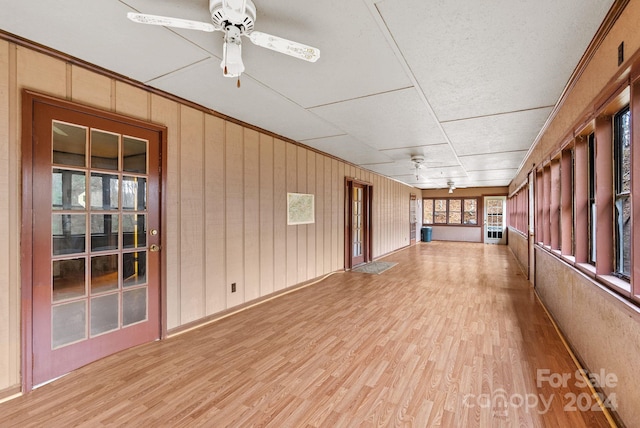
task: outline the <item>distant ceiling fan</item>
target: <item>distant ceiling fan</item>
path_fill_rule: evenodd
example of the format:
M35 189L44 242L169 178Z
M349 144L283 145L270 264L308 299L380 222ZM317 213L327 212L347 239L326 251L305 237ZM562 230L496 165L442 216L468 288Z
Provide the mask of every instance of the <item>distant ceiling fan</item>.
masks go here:
M241 36L247 36L256 45L311 62L317 61L320 56L320 50L316 48L265 33L254 31L254 26L256 18L256 6L251 0L210 0L209 5L212 23L201 22L169 17L128 12L127 16L130 20L139 23L212 32L217 31L224 32L223 56L221 67L225 76L230 77L238 77L238 87L240 87L239 77L245 70L241 54Z
M411 162L413 163L415 174L416 180L419 181L420 177L420 171L424 166L425 159L424 156L420 155L412 155L411 158Z

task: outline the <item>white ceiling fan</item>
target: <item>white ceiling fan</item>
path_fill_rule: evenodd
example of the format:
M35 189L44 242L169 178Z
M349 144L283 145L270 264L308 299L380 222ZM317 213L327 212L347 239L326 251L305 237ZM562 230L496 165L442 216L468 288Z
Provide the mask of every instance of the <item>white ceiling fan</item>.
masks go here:
M127 16L130 20L139 23L212 32L217 31L224 32L223 56L221 67L225 76L230 77L238 77L238 88L240 85L239 77L245 70L241 54L241 36L246 36L256 45L311 62L317 61L320 56L320 49L254 30L256 15L256 6L251 0L209 0L209 7L212 23L188 20L177 18L128 12Z
M420 177L420 170L425 166L424 164L425 160L424 156L420 155L412 155L411 157L411 161L413 164L416 180L419 181Z

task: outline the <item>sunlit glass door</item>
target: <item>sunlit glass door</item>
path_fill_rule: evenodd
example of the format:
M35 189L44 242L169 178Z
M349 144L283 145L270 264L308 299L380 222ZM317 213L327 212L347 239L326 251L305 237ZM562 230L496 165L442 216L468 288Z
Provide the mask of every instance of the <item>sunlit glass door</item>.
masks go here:
M159 196L150 189L158 189L157 141L150 140L145 133L105 121L96 121L81 115L72 121L62 112L43 112L37 119L39 139L48 142L47 148L36 151L36 165L39 172L34 188L44 191L34 201L34 283L33 324L34 362L33 383L37 385L103 356L159 337L159 256L153 252L159 250L158 240L159 214Z
M486 244L502 244L506 243L505 217L504 213L505 211L506 197L485 197L484 210L485 214L484 223L484 239Z

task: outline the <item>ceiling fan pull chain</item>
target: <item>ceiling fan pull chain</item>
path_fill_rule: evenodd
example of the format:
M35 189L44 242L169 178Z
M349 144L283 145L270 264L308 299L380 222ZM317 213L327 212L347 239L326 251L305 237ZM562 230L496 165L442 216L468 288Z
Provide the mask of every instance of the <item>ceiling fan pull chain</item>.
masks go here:
M225 61L224 70L223 68L223 73L226 77L227 73L228 75L227 70L226 60L227 56L226 54L227 48L227 44L225 39L225 43L223 45L224 53L223 57ZM225 38L226 40L226 36L225 34Z
M240 88L241 84L240 81L240 77L238 77L237 84L237 88Z

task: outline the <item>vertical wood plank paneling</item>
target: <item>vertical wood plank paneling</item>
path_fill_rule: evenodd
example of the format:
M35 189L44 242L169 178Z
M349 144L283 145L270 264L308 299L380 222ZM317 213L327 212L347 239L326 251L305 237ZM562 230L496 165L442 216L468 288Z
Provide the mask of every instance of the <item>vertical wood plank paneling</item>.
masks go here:
M64 62L19 46L11 45L9 52L9 135L9 168L8 172L9 186L7 203L9 207L8 221L12 228L7 237L9 244L10 252L8 260L9 266L9 292L8 296L9 310L9 344L7 357L9 366L13 372L8 380L11 386L20 382L20 307L19 299L20 295L19 280L20 228L21 220L20 167L21 125L22 121L20 92L24 87L61 98L66 98L69 91L68 68ZM31 283L24 286L31 287Z
M225 153L226 215L226 282L227 308L235 306L244 302L244 211L243 158L244 154L243 145L243 128L239 125L226 121ZM236 292L231 292L231 283L236 283Z
M324 156L320 154L315 154L316 164L315 169L316 175L315 179L316 183L316 202L315 242L315 251L316 259L315 264L316 272L316 276L320 276L328 272L324 265L324 223L325 201L324 178Z
M111 109L112 97L112 81L110 78L96 74L78 66L73 65L71 68L72 89L71 87L72 101L107 110Z
M273 137L264 134L260 134L259 146L260 158L260 232L259 236L260 256L260 295L264 296L274 292L274 148Z
M20 310L21 306L20 281L21 276L19 255L21 250L19 229L21 222L21 168L20 163L21 155L20 151L21 133L20 125L21 121L20 76L18 53L14 45L9 44L8 97L9 119L9 167L8 171L9 185L8 198L9 214L8 221L11 228L8 238L11 253L8 258L9 266L8 270L9 292L8 296L9 308L9 333L7 337L10 344L8 348L8 366L15 369L9 376L8 380L11 385L19 384L21 380L20 370L21 364L21 315Z
M116 112L136 118L147 120L149 119L149 93L140 88L138 88L120 81L116 81L115 88L115 100Z
M388 228L387 225L388 221L387 212L387 184L388 184L385 180L381 180L380 187L380 207L381 225L381 229L380 254L384 254L386 252L387 238L387 232Z
M339 200L339 182L338 178L339 170L339 165L337 160L333 159L331 161L331 204L332 208L331 219L331 261L332 271L338 270L338 246L343 244L338 241L339 228L338 219L339 211L341 202Z
M297 239L297 284L308 279L307 274L307 239L308 225L296 225ZM307 149L300 147L296 147L297 155L297 193L307 193L307 179L308 175L307 168Z
M330 272L334 271L332 254L333 250L333 230L335 225L333 222L333 181L332 168L333 160L327 157L324 157L324 198L324 235L323 239L324 243L324 268L326 272Z
M373 187L372 192L373 194L372 199L372 205L371 209L372 213L372 220L371 218L373 235L372 240L372 256L375 258L380 254L379 249L379 235L380 231L379 224L380 221L378 208L380 196L379 198L380 191L378 181L376 176L373 176L371 181Z
M274 248L273 252L274 268L274 291L285 289L287 281L287 250L286 191L286 143L278 139L274 139L274 154L273 158L274 166Z
M345 238L345 164L341 162L339 164L339 170L337 179L338 181L338 199L339 203L338 212L338 236L337 259L337 269L343 270L345 266L344 260L345 254L344 244Z
M18 96L20 88L25 87L167 126L166 214L163 232L167 263L165 272L167 329L172 329L284 288L344 267L344 175L374 183L374 253L387 253L402 243L405 214L395 212L393 207L404 201L404 188L369 172L225 121L133 86L2 41L0 48L0 82L10 82L10 88L0 87L0 131L7 135L0 135L0 195L6 202L0 209L0 233L10 236L0 246L0 312L0 346L7 350L0 354L0 388L17 384L20 379L18 258L19 198L19 126L21 122ZM316 223L304 226L286 226L286 195L287 191L315 194ZM236 282L236 293L231 293L231 282Z
M287 274L286 287L294 285L298 282L297 278L298 270L297 243L298 245L297 236L298 226L292 225L287 225L287 244L286 248L287 260ZM291 144L286 144L286 188L287 193L298 192L297 183L297 147Z
M378 178L378 201L377 208L379 221L378 246L379 251L378 255L382 255L383 253L385 238L385 223L386 219L384 215L385 191L384 180Z
M181 109L180 154L180 217L181 221L180 226L181 245L180 249L181 323L187 323L202 318L205 314L204 259L205 250L203 230L204 226L204 119L204 113L182 105Z
M205 284L206 314L210 315L226 309L226 294L225 273L226 268L225 239L225 159L224 155L225 147L225 125L224 120L211 115L205 115L205 193L205 227L204 231L205 239Z
M402 204L395 205L391 212L392 216L392 225L397 226L399 216L399 212L402 206ZM390 248L395 246L398 241L399 237L399 232L397 227L393 227L392 234L392 239ZM398 187L396 183L391 183L392 191L392 195L391 202L398 200Z
M317 218L313 224L307 225L307 237L306 242L307 246L306 251L307 256L306 265L307 269L306 276L307 279L311 279L316 277L316 230ZM316 153L307 150L307 187L306 192L314 195L314 200L317 195L316 188L316 174L315 170L316 164Z
M62 98L66 98L67 90L67 68L65 63L61 61L25 48L17 46L17 68L16 79L17 83L16 90L19 91L23 88L27 88Z
M11 136L15 137L16 125L11 123L10 100L10 92L15 94L16 90L13 84L16 77L10 78L10 74L14 69L15 64L10 59L10 50L14 47L5 41L0 41L0 238L0 293L0 349L4 350L0 354L0 390L13 386L17 384L16 373L19 373L19 366L15 361L15 357L19 350L19 340L16 340L19 329L15 328L19 319L16 304L11 297L17 293L18 284L10 281L11 269L11 257L12 249L9 237L20 229L18 224L11 224L11 206L9 202L11 194L17 186L15 178L11 176L11 163L18 160L11 158L11 143Z
M167 261L164 281L166 285L166 300L165 304L166 310L167 329L175 328L181 325L180 304L180 255L181 241L180 226L181 222L180 215L180 156L181 152L180 137L180 107L177 103L156 95L151 98L152 121L164 124L167 128L167 171L163 171L166 181L166 194L165 221L166 229L162 231L165 245L163 249Z
M245 128L244 133L244 248L244 268L245 272L244 283L244 302L260 297L260 200L260 168L259 135L257 131Z

